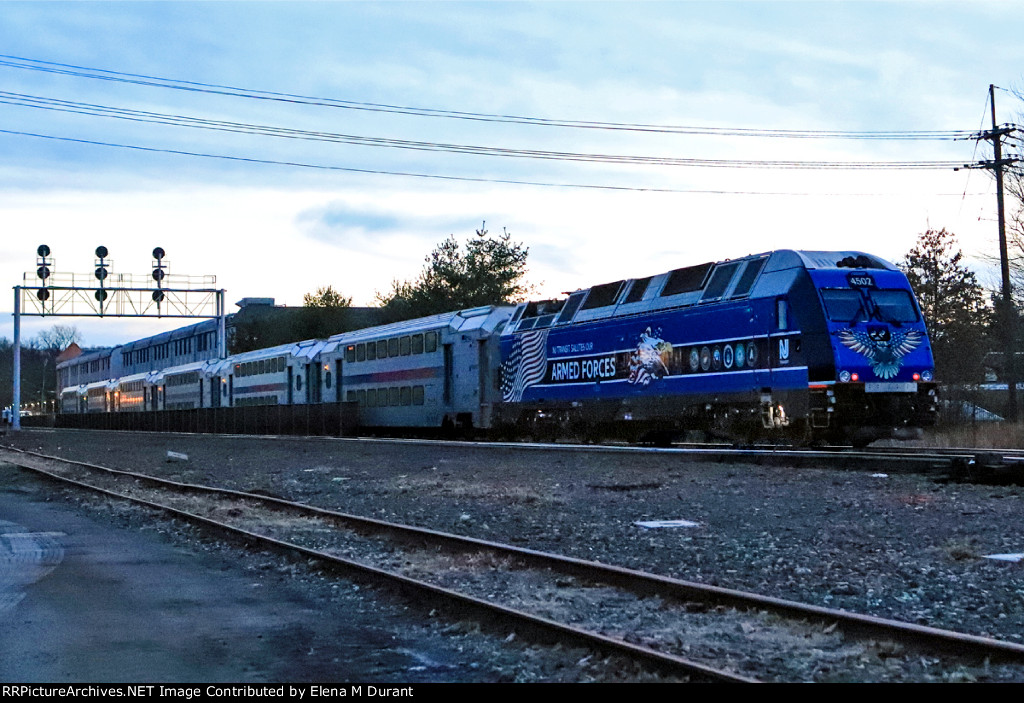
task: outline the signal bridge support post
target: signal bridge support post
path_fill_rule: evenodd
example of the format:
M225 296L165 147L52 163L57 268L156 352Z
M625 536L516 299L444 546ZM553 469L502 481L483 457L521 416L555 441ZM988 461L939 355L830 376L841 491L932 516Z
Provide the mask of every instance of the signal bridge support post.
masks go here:
M13 350L13 393L11 411L11 430L17 431L21 429L20 414L21 374L21 335L20 324L21 288L16 286L14 290L14 313Z

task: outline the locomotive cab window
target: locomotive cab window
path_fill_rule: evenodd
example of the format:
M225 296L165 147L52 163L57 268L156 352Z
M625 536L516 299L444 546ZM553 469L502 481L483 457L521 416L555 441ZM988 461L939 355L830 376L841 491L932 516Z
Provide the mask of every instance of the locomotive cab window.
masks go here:
M788 305L787 300L783 298L776 299L776 326L778 330L785 330L789 329L788 322Z
M867 320L860 291L850 289L822 289L821 294L829 319L834 322L854 323Z
M917 311L909 291L897 289L895 290L879 290L871 291L870 296L877 307L879 315L884 322L897 323L909 323L918 321Z
M823 289L821 293L830 321L852 324L872 319L893 324L918 322L919 318L916 307L909 291L902 289L873 289L864 291L847 289Z

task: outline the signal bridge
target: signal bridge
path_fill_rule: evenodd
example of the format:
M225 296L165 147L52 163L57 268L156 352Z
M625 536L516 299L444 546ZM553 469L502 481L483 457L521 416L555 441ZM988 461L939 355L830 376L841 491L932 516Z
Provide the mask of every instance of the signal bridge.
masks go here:
M216 288L216 276L189 276L169 274L164 250L158 247L153 250L152 273L145 277L110 272L112 264L105 246L97 247L93 274L55 273L50 247L44 244L37 248L36 271L23 274L23 285L14 287L14 313L12 430L20 430L21 362L20 320L22 316L218 318L218 357L226 358L225 290Z

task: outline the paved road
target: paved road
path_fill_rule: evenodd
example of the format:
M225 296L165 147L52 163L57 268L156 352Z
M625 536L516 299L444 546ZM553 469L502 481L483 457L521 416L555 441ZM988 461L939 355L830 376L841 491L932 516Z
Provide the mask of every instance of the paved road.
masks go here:
M9 465L0 464L0 682L97 682L415 681L474 680L477 669L447 650L395 616L398 607L377 605L349 584L309 586L266 556L241 555L226 548L199 548L149 528L146 520L99 509L84 509L48 484L32 479Z

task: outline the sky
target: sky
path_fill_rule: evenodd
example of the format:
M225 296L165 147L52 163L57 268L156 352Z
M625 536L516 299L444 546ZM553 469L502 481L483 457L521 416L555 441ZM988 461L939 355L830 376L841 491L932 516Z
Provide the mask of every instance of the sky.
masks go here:
M304 294L328 284L365 306L392 283L416 277L431 249L451 234L463 242L478 229L508 233L529 248L529 278L539 299L609 281L781 248L865 251L898 262L927 228L952 230L985 284L997 283L984 257L997 253L994 183L987 171L952 168L991 156L991 148L966 138L907 139L908 133L968 135L990 126L988 87L995 83L998 122L1024 121L1017 97L1024 73L1021 4L1010 2L312 2L0 2L0 279L12 287L34 280L36 246L46 243L54 255L54 271L89 277L97 245L108 247L113 272L149 275L153 247L161 246L172 275L215 276L231 310L244 297L273 297L278 304L301 305ZM181 320L25 317L24 339L55 323L76 325L88 346L113 345L184 324ZM939 164L938 168L783 168L767 162ZM13 293L0 302L0 337L13 337ZM822 133L884 133L900 139L822 138ZM648 126L607 130L608 124Z

